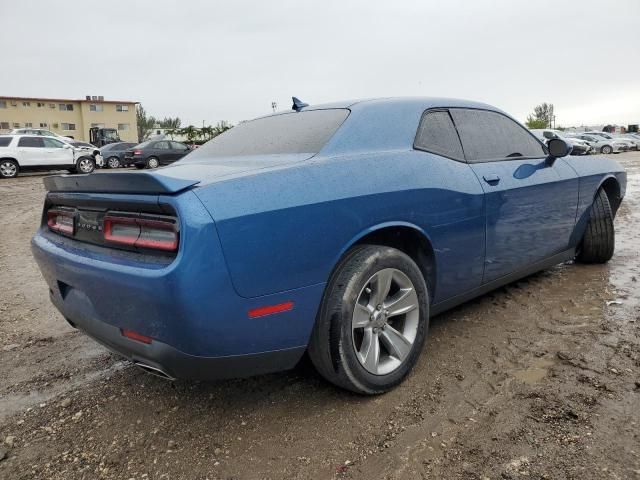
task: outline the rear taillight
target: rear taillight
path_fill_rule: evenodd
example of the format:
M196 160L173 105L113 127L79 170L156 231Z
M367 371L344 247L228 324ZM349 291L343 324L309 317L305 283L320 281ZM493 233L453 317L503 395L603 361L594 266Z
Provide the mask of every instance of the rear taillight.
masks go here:
M105 241L118 244L141 248L145 248L169 251L174 251L178 248L179 236L175 220L148 219L133 217L125 217L106 215L103 221L103 232Z
M74 235L74 216L73 212L69 212L62 210L58 210L52 209L47 212L47 226L53 231L70 235Z
M134 150L133 153L133 155L142 155L142 150Z

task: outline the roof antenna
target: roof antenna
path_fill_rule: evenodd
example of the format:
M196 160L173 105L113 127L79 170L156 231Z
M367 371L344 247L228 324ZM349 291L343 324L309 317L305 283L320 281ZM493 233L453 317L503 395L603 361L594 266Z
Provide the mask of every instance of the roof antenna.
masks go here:
M298 112L303 108L309 106L309 104L303 102L296 97L292 97L293 105L292 104L292 109Z

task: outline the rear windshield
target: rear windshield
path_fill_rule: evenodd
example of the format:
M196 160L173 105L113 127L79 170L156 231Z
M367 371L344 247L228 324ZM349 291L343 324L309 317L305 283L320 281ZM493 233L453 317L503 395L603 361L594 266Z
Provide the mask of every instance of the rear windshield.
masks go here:
M11 141L12 137L0 137L0 147L5 147L9 145Z
M286 113L265 117L241 123L213 139L190 154L185 160L198 160L206 158L233 156L316 153L323 147L349 115L349 109L328 109Z

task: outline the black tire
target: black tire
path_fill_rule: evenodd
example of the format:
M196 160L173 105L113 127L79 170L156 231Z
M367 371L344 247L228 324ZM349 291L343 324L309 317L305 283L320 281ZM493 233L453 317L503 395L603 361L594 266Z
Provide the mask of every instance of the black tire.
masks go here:
M411 258L399 250L390 247L373 245L363 245L354 248L346 254L336 268L326 288L308 349L309 356L319 373L331 383L356 393L372 395L382 393L401 383L413 368L421 352L427 334L429 319L429 296L425 281L419 268ZM365 291L369 281L379 272L386 269L393 269L401 272L409 279L417 295L418 317L414 340L405 358L395 369L384 375L371 374L363 365L357 355L352 320L358 299ZM385 348L384 343L379 343L381 355Z
M134 165L136 169L141 169L145 168L145 165L137 164Z
M120 159L116 156L112 156L107 159L106 163L106 167L116 169L114 168L119 168L121 165Z
M613 148L611 146L607 145L601 147L601 153L606 154L610 154L613 152Z
M14 160L10 159L2 159L0 162L0 178L14 178L18 175L19 171L19 167L18 163Z
M613 255L615 247L614 216L609 200L605 191L601 188L597 194L591 207L590 216L582 241L577 260L584 263L605 263L611 259Z
M160 163L158 158L153 156L151 157L149 157L146 161L146 168L151 168L149 169L158 168L160 165Z

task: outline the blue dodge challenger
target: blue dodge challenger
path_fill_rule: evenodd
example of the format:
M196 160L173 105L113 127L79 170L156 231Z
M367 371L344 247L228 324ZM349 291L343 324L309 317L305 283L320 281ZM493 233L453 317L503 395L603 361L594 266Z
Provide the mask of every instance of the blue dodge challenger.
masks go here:
M382 393L400 383L412 369L423 348L430 317L511 281L568 260L596 263L609 261L614 251L614 216L625 194L626 173L615 161L601 156L569 157L571 147L559 138L545 146L511 116L487 104L439 98L387 98L309 106L294 98L294 109L241 123L170 166L151 172L119 172L78 176L54 176L44 179L47 190L42 222L32 242L33 253L49 287L51 300L70 324L147 371L168 378L209 379L252 375L292 368L306 352L321 375L338 386L364 394Z

